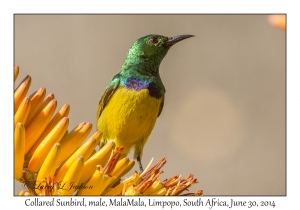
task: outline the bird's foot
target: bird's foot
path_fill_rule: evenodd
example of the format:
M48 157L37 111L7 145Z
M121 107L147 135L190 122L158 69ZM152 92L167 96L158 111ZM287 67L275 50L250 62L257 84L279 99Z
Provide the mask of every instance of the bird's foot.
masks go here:
M137 161L139 165L140 171L141 174L144 170L143 169L143 168L140 157L141 156L137 156Z

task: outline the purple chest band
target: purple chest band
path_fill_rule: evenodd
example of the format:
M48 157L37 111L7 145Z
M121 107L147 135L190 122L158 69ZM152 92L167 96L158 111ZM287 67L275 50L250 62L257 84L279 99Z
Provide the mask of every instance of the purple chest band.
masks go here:
M125 84L125 87L128 89L133 89L137 91L139 91L148 87L148 84L147 83L142 81L135 78L131 78L127 79L127 80Z

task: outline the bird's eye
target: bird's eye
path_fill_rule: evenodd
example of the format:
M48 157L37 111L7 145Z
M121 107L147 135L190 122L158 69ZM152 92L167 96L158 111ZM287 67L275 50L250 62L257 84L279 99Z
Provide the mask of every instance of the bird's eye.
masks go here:
M150 43L152 44L156 44L158 41L158 39L154 37L150 38Z

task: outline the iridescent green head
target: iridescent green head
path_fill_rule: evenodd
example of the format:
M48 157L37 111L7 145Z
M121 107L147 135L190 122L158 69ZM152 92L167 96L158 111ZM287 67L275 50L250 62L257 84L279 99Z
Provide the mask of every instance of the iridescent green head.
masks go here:
M140 38L133 43L128 52L127 57L123 66L123 69L132 65L143 63L149 63L149 65L156 66L158 67L161 62L168 51L171 47L172 46L180 41L181 41L188 38L193 37L193 35L180 35L172 37L168 37L160 35L152 34Z

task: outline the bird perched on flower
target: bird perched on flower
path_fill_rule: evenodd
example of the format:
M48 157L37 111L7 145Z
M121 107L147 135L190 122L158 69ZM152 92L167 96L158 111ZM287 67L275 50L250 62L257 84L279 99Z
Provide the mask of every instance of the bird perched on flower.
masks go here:
M159 74L159 67L161 62L171 47L178 42L188 38L193 37L193 35L180 35L172 37L168 37L159 35L152 34L140 38L133 43L129 50L120 72L114 76L108 85L98 104L97 117L97 129L103 132L101 144L105 144L109 140L113 140L117 146L124 146L123 156L126 156L134 146L134 158L137 159L141 171L143 171L141 161L143 149L154 126L157 118L161 114L164 104L164 96L166 91Z

